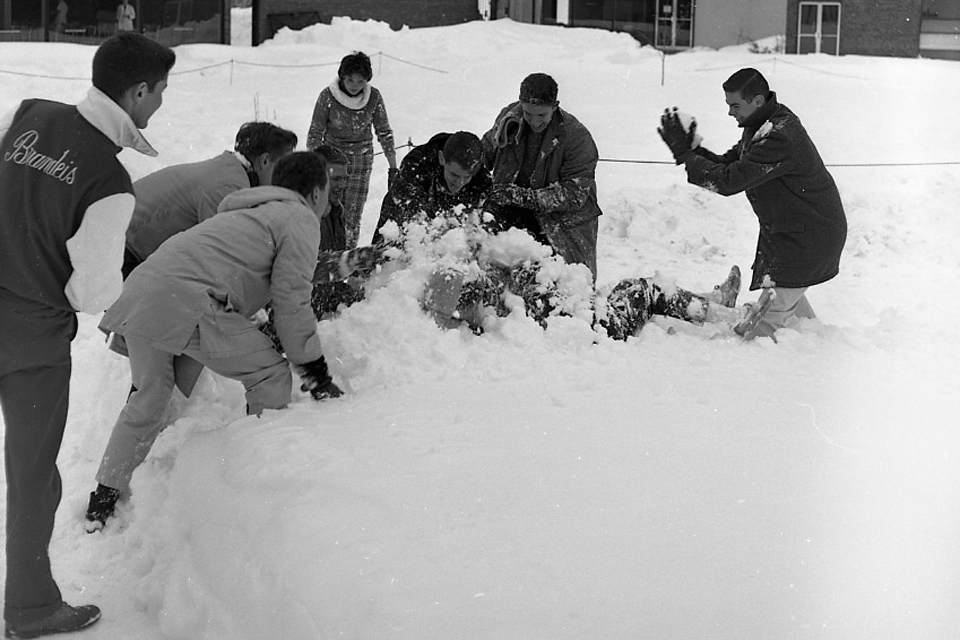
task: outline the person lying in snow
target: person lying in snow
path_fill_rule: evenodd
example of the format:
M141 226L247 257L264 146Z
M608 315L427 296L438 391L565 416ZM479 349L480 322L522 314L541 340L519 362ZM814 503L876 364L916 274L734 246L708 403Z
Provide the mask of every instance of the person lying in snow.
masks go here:
M465 324L477 333L492 329L499 319L520 311L544 326L555 316L577 317L604 330L613 339L624 340L638 332L653 315L669 316L696 324L728 318L733 312L722 312L735 306L740 287L740 269L734 265L725 281L706 294L693 293L653 278L627 278L616 284L609 293L598 295L593 285L592 273L585 265L569 264L523 230L515 229L499 232L491 229L490 215L459 207L446 216L414 219L401 227L390 221L380 227L385 244L337 253L321 254L313 282L349 275L363 285L341 300L315 296L312 304L317 318L362 300L365 288L374 288L389 280L389 274L400 269L420 270L425 281L421 304L440 327L451 328ZM280 349L272 323L266 322L260 327Z

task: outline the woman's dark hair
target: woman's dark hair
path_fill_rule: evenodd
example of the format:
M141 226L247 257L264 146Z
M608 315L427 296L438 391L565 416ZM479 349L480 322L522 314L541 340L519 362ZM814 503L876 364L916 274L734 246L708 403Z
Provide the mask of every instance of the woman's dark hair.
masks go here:
M350 75L358 74L369 82L373 77L372 66L370 59L365 53L357 51L345 56L342 60L338 72L338 76L342 79Z
M129 88L142 82L146 83L149 91L153 91L158 82L166 79L176 60L176 55L172 49L140 34L133 32L121 32L104 41L98 48L93 58L92 71L92 82L95 87L117 102Z
M283 187L297 192L308 198L315 188L325 189L328 181L326 160L321 156L311 151L301 151L289 154L280 159L273 170L272 181L273 186Z

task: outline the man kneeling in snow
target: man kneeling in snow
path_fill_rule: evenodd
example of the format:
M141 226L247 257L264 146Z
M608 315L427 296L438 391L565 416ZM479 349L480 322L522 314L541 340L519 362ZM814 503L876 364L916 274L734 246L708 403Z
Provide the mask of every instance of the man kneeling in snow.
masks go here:
M127 490L132 473L145 458L161 430L163 415L175 383L174 358L184 353L222 376L240 381L245 386L248 415L285 407L290 402L292 362L306 390L317 400L342 395L329 374L317 333L316 319L310 308L311 280L320 241L320 218L327 205L329 185L325 159L311 152L297 152L280 159L273 173L273 185L244 189L227 196L220 205L220 214L170 239L129 275L120 298L104 315L100 328L124 336L129 353L133 389L114 427L97 475L98 487L91 497L87 515L91 530L97 530L113 514L117 500ZM287 357L283 358L249 318L269 302L273 305L278 335Z

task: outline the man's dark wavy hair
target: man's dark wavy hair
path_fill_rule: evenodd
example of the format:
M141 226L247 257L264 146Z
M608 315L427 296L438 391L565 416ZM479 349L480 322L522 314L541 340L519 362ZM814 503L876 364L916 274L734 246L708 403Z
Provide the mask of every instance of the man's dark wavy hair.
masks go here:
M769 99L770 89L766 79L758 70L751 68L744 68L733 74L722 86L723 90L728 93L738 93L740 97L746 100L750 100L759 95Z
M289 154L280 159L274 169L272 177L272 186L283 187L295 191L307 198L318 186L322 191L326 186L328 181L326 160L320 155L310 151L301 151Z
M459 131L451 135L444 144L442 151L445 162L454 162L467 171L472 171L479 167L482 156L482 147L480 139L474 134L466 131Z
M149 91L153 91L158 82L166 79L176 60L176 55L172 49L138 33L132 32L121 32L104 41L98 48L94 56L92 66L92 84L116 102L129 88L142 82L146 83Z
M329 145L321 145L312 150L316 153L324 157L328 164L344 165L348 165L349 161L346 155L340 150Z
M248 122L241 126L236 136L234 150L243 155L252 163L260 156L265 153L269 154L271 160L274 161L292 151L298 143L297 135L291 131L282 128L268 122Z

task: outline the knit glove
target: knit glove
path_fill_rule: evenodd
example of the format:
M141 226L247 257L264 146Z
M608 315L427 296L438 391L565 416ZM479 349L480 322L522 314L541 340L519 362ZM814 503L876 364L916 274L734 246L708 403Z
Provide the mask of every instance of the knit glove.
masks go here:
M378 265L384 261L384 252L387 247L383 244L378 243L373 245L361 247L351 250L342 253L338 266L341 276L345 278L353 274L367 275L374 271Z
M301 390L309 392L313 399L318 401L342 396L343 392L333 381L329 373L325 358L322 356L316 360L296 366L297 372L301 379Z
M496 184L492 187L487 201L501 205L510 205L534 211L539 212L541 208L536 189L519 186L515 184Z
M388 189L392 188L399 174L399 168L389 168L388 171L387 181L388 185Z
M661 125L657 130L659 134L672 153L677 165L682 164L693 155L694 142L696 135L696 122L692 121L688 130L682 124L675 108L671 110L665 110L661 118Z

